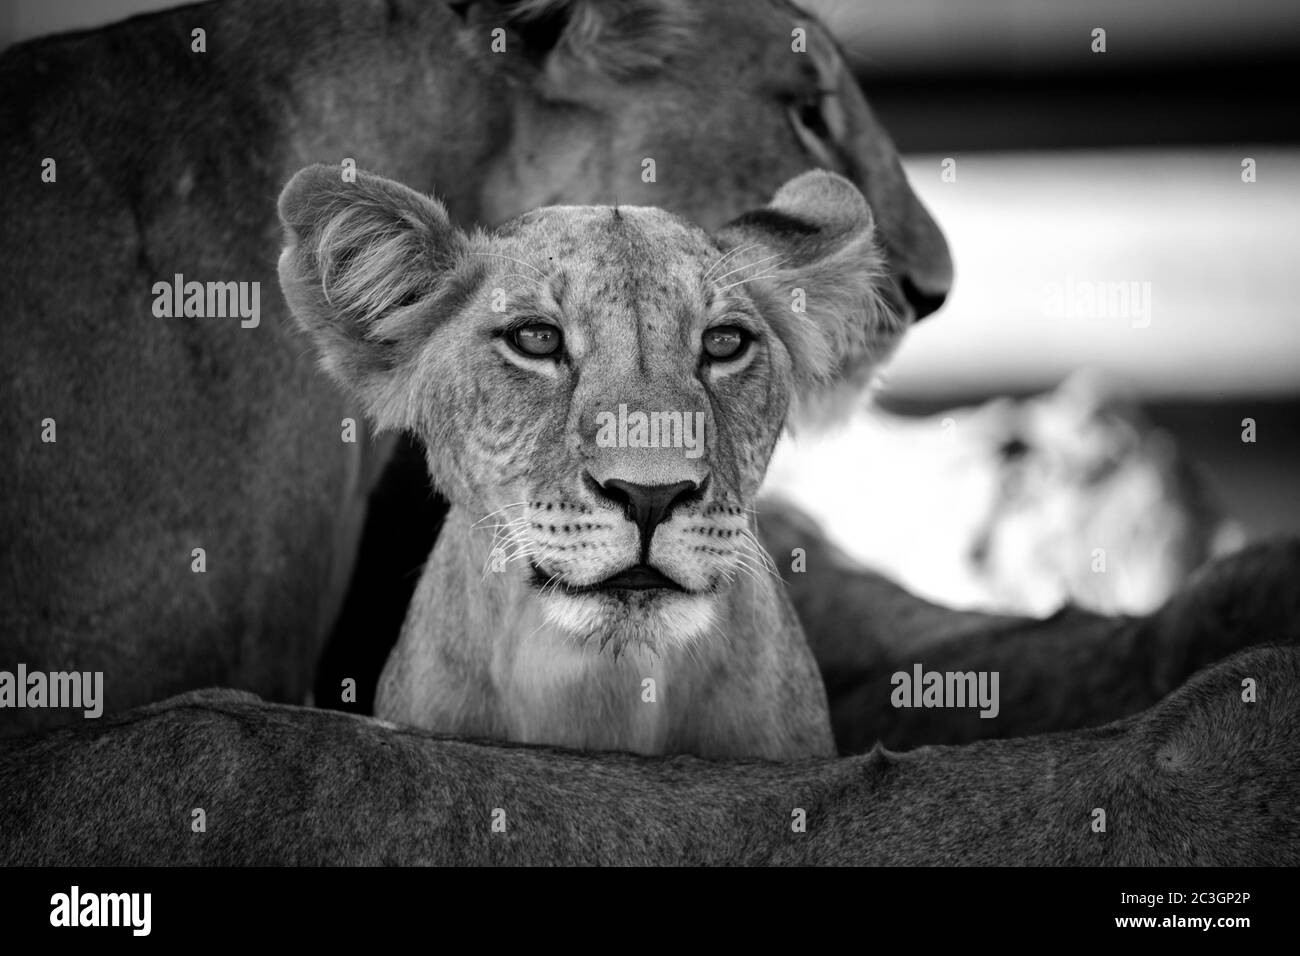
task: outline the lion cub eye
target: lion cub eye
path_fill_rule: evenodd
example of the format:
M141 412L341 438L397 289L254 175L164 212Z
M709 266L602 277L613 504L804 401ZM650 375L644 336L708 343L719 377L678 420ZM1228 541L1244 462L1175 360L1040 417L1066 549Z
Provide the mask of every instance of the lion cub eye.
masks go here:
M737 326L718 326L707 330L703 333L703 349L706 356L715 361L725 361L737 358L744 352L750 341L750 334Z
M513 348L520 353L529 357L549 357L558 353L563 341L562 333L559 328L550 324L537 322L520 326L510 331L506 337Z

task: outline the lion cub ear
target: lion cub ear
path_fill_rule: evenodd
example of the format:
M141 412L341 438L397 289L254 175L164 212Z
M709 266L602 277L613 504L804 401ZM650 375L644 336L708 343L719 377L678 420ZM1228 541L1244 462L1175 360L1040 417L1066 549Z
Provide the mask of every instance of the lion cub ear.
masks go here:
M322 367L339 383L359 396L379 428L398 428L409 424L410 378L419 350L431 334L439 312L437 301L463 258L466 237L451 225L443 205L402 185L361 171L352 182L343 181L337 166L317 165L300 170L284 188L277 206L286 231L286 245L279 262L280 285L297 323L314 339Z
M795 377L795 402L791 415L794 424L817 424L840 418L861 397L878 363L890 354L905 326L881 293L888 281L885 256L875 238L873 215L864 197L848 179L822 170L801 174L781 187L766 207L740 216L719 230L715 238L732 256L727 262L723 284L737 283L753 296L791 356Z

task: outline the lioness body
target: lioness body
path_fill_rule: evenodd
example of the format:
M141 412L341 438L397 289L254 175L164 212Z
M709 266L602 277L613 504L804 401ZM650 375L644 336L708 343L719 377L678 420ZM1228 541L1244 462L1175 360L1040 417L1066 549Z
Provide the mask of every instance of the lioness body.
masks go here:
M0 652L35 669L103 670L110 711L215 682L294 702L305 698L320 647L344 594L369 491L387 448L342 440L346 420L362 417L311 365L274 290L278 231L273 197L290 174L308 161L354 162L441 195L457 222L495 222L543 202L642 202L685 211L704 224L721 223L809 165L835 165L865 185L887 234L896 275L917 298L942 296L951 277L942 238L907 186L892 148L825 34L805 15L778 3L727 4L696 17L684 3L478 3L232 0L163 12L90 33L24 44L0 57L0 158L8 172L0 297L0 423L6 436L0 527L7 551L0 573ZM159 318L153 288L179 274L189 281L258 283L263 294L256 328L228 318ZM837 90L832 139L822 143L797 124L797 102ZM0 734L60 719L58 710L5 711ZM792 53L789 33L796 21L809 27L809 53ZM497 27L506 31L506 52L491 50ZM192 31L202 28L207 45L197 53ZM646 157L655 159L657 176L644 179ZM707 54L709 79L694 64Z
M741 864L1294 866L1300 863L1300 807L1298 803L1300 650L1258 647L1209 668L1148 711L1105 727L1044 736L793 764L721 763L694 759L585 754L450 740L347 715L267 704L228 692L200 692L85 726L0 745L0 863L7 865L624 865ZM189 826L196 793L203 793L208 832L195 836ZM1257 703L1241 700L1246 677L1258 684ZM1105 831L1093 827L1105 810Z

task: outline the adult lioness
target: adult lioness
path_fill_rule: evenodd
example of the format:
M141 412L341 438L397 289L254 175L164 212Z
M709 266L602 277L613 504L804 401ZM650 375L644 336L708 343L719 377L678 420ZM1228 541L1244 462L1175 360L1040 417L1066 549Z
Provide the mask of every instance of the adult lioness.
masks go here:
M262 294L256 320L155 315L156 286L174 279L272 288L279 233L272 200L288 176L309 160L352 161L442 195L457 222L495 222L543 202L651 202L713 226L762 201L778 184L813 164L839 169L861 185L876 211L903 309L932 310L948 288L951 267L941 234L911 193L891 146L825 32L805 12L767 0L700 5L678 0L543 0L441 4L424 0L231 0L167 11L90 33L27 43L0 56L0 163L7 172L0 286L0 416L5 494L0 496L0 659L42 670L102 671L109 711L211 683L239 687L279 700L302 701L350 569L368 490L387 449L339 440L361 412L311 366L276 295ZM0 734L58 721L67 711L25 708L0 711ZM791 49L796 25L807 31L807 53Z
M729 762L573 752L455 740L326 711L266 704L234 691L199 692L85 725L0 745L0 866L179 865L552 865L738 864L1295 866L1300 863L1300 735L1300 649L1260 646L1210 666L1150 710L1102 728L957 747L925 747L899 755L877 748L863 757L790 763ZM190 827L196 794L203 794L208 832L196 836ZM1259 690L1253 703L1241 698L1246 681ZM1106 830L1097 830L1098 809L1106 812Z
M377 716L437 731L585 748L779 759L835 753L821 679L781 584L755 538L752 502L792 402L815 402L842 380L859 381L894 344L904 326L877 292L883 266L868 205L848 180L825 171L808 172L782 187L768 206L740 217L713 236L655 207L551 207L533 211L490 233L462 234L437 202L377 176L343 182L336 167L314 166L294 176L279 201L289 240L280 263L281 284L295 316L316 342L325 370L358 397L380 428L413 430L425 439L432 479L453 503L377 692Z

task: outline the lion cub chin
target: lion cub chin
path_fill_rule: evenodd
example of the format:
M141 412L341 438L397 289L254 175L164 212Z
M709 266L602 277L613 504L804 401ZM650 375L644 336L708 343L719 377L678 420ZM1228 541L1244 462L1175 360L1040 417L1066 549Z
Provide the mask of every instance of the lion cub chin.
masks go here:
M594 642L601 653L608 651L616 660L624 650L668 653L689 648L716 626L723 611L717 594L690 594L662 588L632 590L602 588L574 594L555 590L540 590L538 600L546 629L584 645Z
M901 332L880 290L887 286L867 204L848 180L826 172L806 173L783 186L769 204L710 234L654 208L556 207L535 210L491 232L460 232L437 201L367 173L342 183L332 167L310 167L293 178L279 200L288 239L280 264L281 285L297 321L315 341L324 369L353 394L378 428L412 429L425 439L431 478L453 503L378 688L376 716L441 732L583 748L741 758L786 759L834 754L824 689L773 562L758 544L751 505L788 414L833 404L835 392L859 390Z

